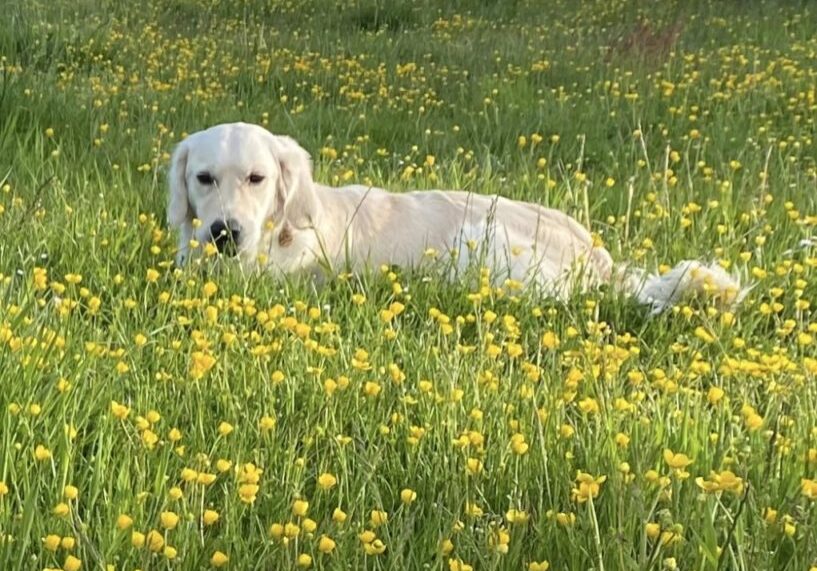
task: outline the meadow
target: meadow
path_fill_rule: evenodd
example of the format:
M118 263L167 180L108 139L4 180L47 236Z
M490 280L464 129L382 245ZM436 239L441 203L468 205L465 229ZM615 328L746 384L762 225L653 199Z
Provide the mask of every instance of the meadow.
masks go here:
M816 570L817 556L817 324L812 305L817 288L816 11L810 3L793 1L508 0L391 2L387 0L8 0L0 24L0 570L308 569L575 570ZM394 189L458 188L539 202L570 212L619 258L658 272L685 258L715 260L754 288L740 307L722 307L694 298L655 318L612 290L590 291L562 303L482 279L449 284L422 270L385 267L360 275L339 275L320 288L304 280L277 281L243 272L213 255L199 266L174 267L175 240L165 224L167 163L183 134L239 119L294 137L312 154L316 180L332 184L363 182Z

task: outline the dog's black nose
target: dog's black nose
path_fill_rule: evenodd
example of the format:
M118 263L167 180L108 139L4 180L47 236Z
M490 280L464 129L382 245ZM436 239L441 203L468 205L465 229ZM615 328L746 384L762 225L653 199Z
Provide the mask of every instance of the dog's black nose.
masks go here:
M219 220L211 224L210 231L211 239L220 253L231 255L235 255L237 246L240 239L240 226L235 222L231 220L226 222Z

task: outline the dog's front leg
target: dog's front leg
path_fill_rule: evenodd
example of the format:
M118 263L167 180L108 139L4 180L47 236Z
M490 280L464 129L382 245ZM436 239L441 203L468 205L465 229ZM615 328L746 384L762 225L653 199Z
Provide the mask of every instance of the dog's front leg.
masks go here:
M189 221L185 221L179 225L179 244L175 259L176 265L179 267L183 266L189 258L191 244L190 243L193 237L194 232L192 223Z

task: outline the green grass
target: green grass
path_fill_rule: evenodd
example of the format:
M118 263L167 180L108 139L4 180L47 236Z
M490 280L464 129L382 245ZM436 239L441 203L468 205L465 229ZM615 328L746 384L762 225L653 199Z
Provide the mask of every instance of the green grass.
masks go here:
M807 569L817 565L817 442L815 247L797 247L817 225L815 144L817 12L806 2L448 2L193 0L118 2L11 0L0 28L0 569L74 568L131 570L208 568L216 550L229 556L229 569L292 569L304 553L318 569L543 569L546 560L552 569ZM273 132L292 135L313 154L318 181L368 181L391 189L458 188L534 201L567 210L598 233L616 257L652 269L686 258L716 259L755 287L742 307L725 313L697 300L654 319L613 292L589 292L563 304L499 287L473 302L473 283L441 284L436 276L405 268L331 280L324 288L243 274L224 263L180 270L172 267L175 240L164 225L166 159L183 134L233 119L263 123ZM730 490L708 493L695 480L730 470L742 481ZM240 468L250 462L262 470L253 502L242 502ZM133 532L162 534L159 552L132 545ZM292 522L301 530L286 541L270 536L271 526ZM359 534L372 529L386 551L369 555ZM577 496L577 471L607 479ZM186 469L217 476L211 484L185 482ZM693 460L686 468L671 467L666 449ZM162 529L162 511L181 516L174 529ZM291 513L297 498L309 501L306 517ZM388 511L388 523L374 526L371 510ZM323 535L337 543L331 554L318 550ZM213 366L194 380L196 364L210 358ZM216 524L200 523L206 508L219 513ZM338 481L326 491L317 482L325 472ZM417 493L411 504L400 501L405 487ZM116 525L122 513L134 520L127 530ZM52 536L74 539L52 551ZM78 499L64 499L66 485L78 488ZM348 514L343 524L331 519L336 507ZM512 508L528 515L514 524ZM36 459L38 444L51 455Z

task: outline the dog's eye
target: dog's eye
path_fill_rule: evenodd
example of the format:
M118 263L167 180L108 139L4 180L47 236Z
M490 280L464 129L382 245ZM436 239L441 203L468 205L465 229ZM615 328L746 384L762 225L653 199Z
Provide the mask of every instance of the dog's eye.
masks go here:
M213 177L209 172L201 172L196 175L196 179L202 184L208 186L212 184L217 181Z
M255 174L251 174L248 178L249 182L252 184L259 184L263 181L265 177L263 175Z
M215 181L214 177L210 173L204 172L203 173L199 173L196 177L199 182L204 185L212 185Z
M197 180L204 185L212 185L215 181L213 177L210 173L200 173L196 175Z

